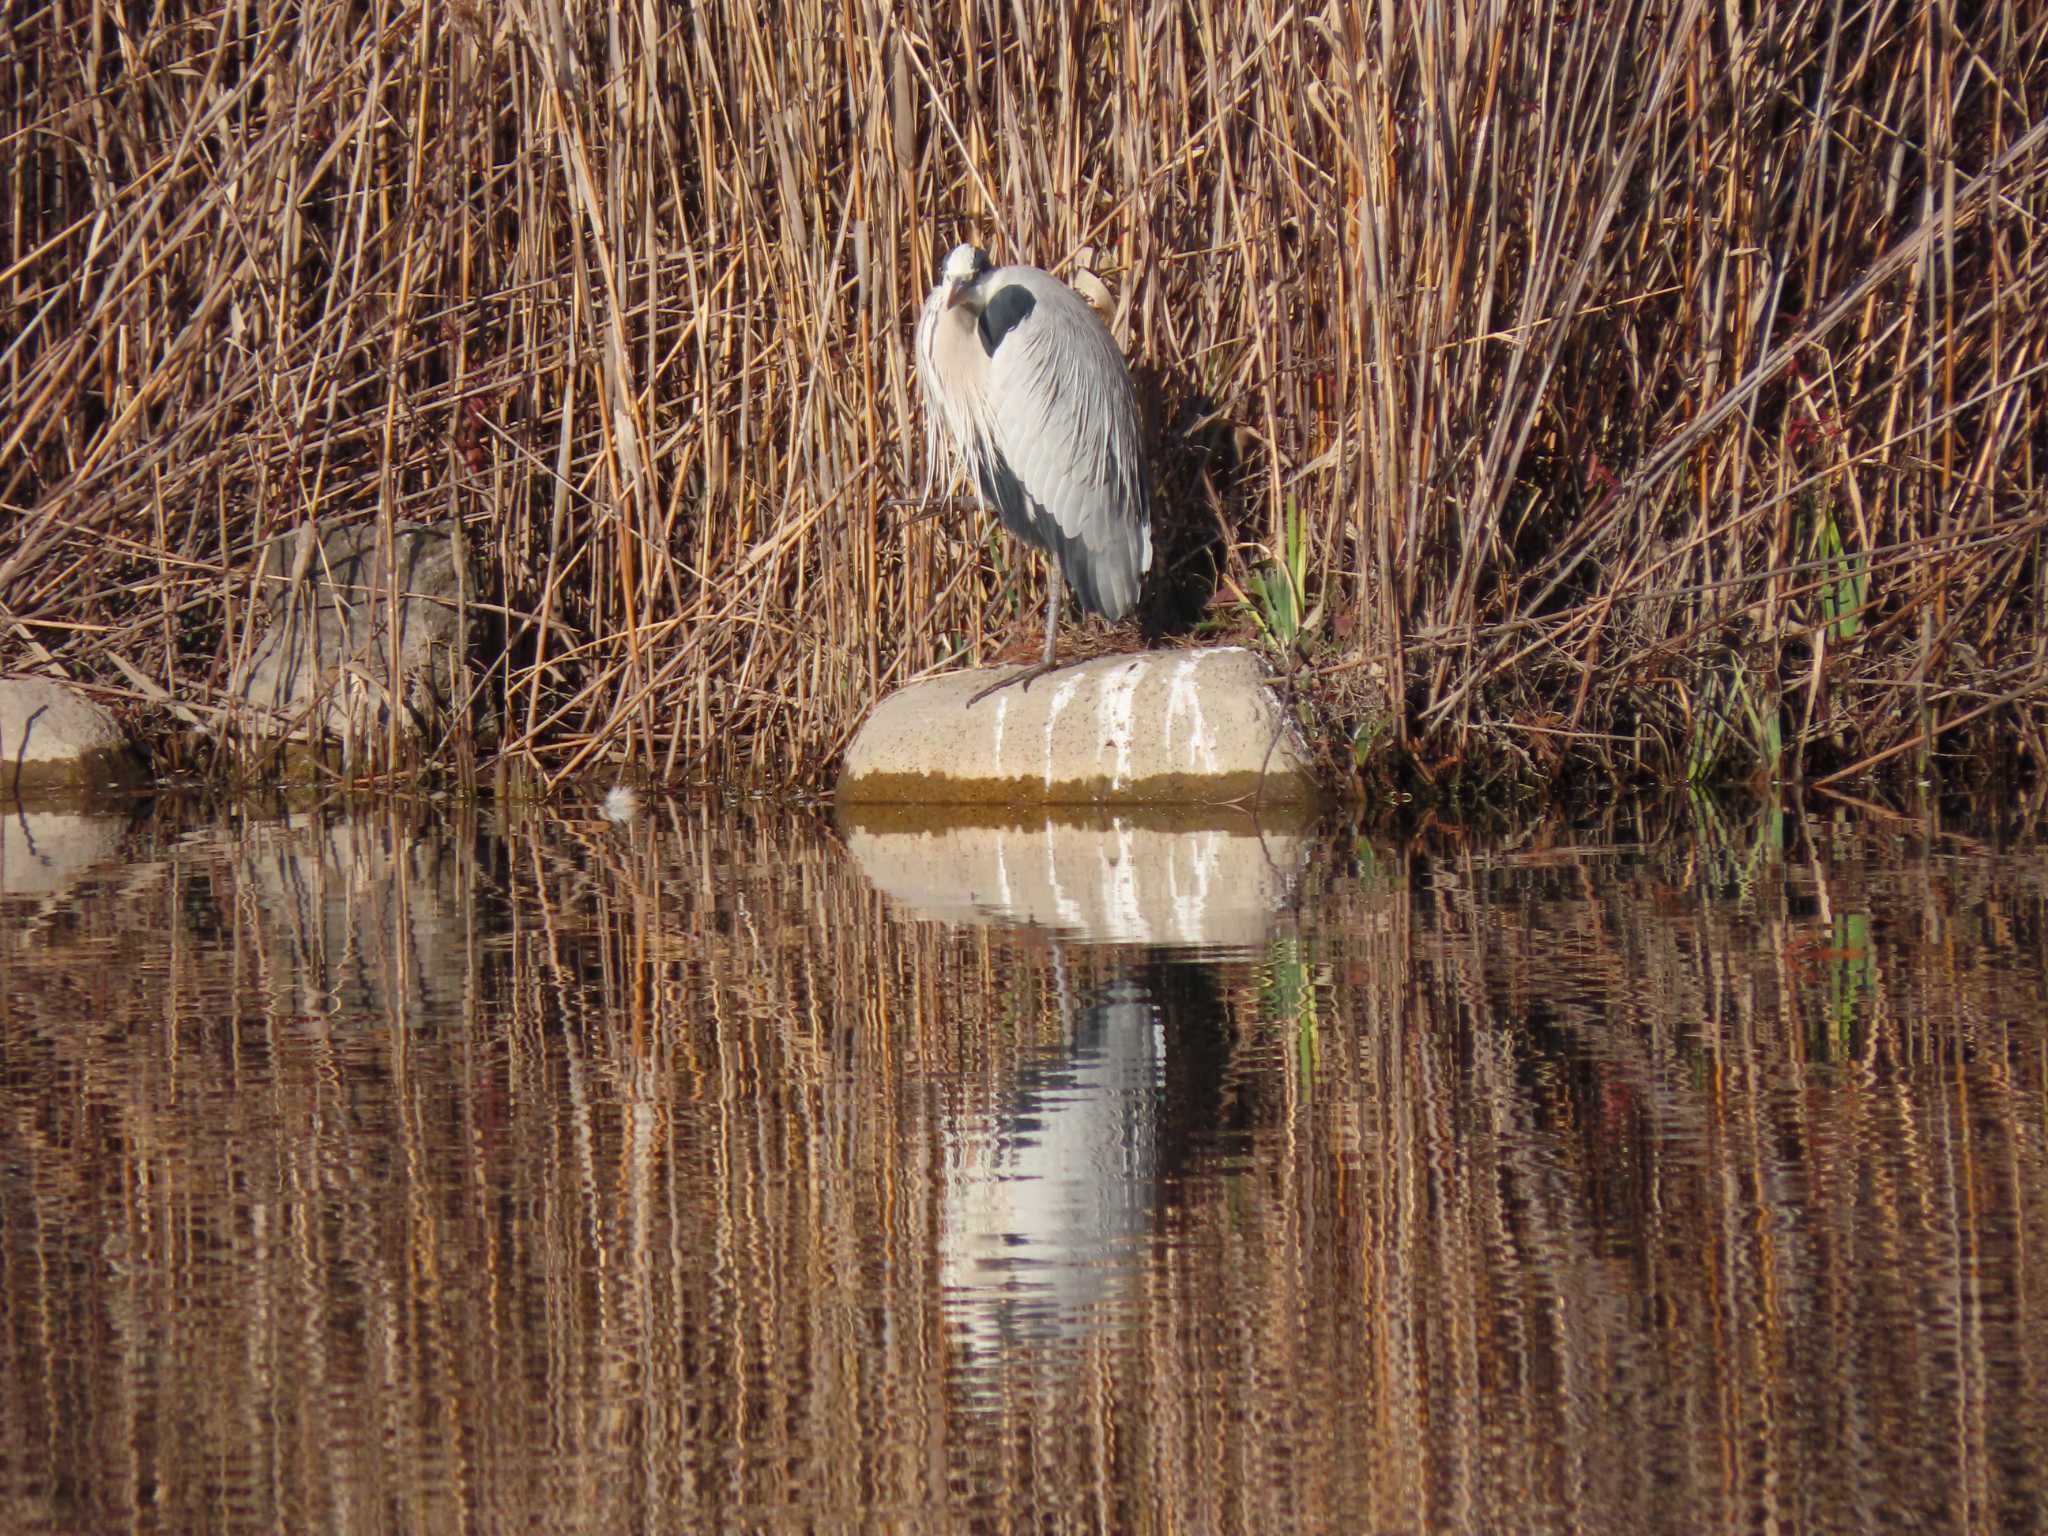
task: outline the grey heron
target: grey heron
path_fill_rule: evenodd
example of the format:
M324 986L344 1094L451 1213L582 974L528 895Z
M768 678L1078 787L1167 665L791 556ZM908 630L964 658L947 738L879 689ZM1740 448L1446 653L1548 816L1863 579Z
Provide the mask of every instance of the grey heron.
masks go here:
M1132 611L1151 558L1149 477L1141 445L1133 384L1121 351L1092 306L1067 284L1031 265L993 266L984 251L965 243L951 250L918 321L916 355L926 411L928 448L934 451L941 426L964 464L984 508L992 505L1004 527L1021 542L1047 552L1050 572L1043 656L1040 665L1008 681L1027 681L1051 668L1062 587L1071 586L1082 608L1115 623Z

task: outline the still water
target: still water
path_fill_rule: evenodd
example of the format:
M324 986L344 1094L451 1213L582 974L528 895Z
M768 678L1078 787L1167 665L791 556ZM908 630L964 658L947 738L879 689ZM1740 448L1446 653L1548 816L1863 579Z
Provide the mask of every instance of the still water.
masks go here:
M1928 824L1679 812L1500 841L1378 842L1323 824L870 825L656 802L634 823L392 805L213 815L163 803L114 817L12 815L0 852L0 1531L2027 1531L2048 1515L2048 1229L2048 863Z

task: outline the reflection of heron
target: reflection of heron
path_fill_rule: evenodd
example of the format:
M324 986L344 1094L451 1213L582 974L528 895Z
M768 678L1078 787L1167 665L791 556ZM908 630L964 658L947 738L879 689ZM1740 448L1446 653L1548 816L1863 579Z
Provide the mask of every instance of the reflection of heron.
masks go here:
M960 1308L957 1316L966 1338L985 1345L1023 1336L1060 1336L1086 1326L1088 1309L1103 1300L1121 1272L1137 1263L1136 1244L1149 1228L1159 1153L1157 1117L1163 1067L1160 1014L1148 987L1129 978L1111 983L1075 1021L1072 1037L1049 1058L1024 1072L992 1120L971 1120L952 1130L943 1219L942 1273ZM1065 1015L1065 961L1055 954Z
M1043 659L1024 679L1051 669L1062 584L1071 584L1082 608L1115 623L1132 610L1150 562L1149 478L1140 442L1133 384L1121 352L1088 301L1051 275L1031 266L992 266L984 251L964 244L951 251L918 323L916 351L932 447L942 424L987 506L992 504L1008 532L1051 557Z

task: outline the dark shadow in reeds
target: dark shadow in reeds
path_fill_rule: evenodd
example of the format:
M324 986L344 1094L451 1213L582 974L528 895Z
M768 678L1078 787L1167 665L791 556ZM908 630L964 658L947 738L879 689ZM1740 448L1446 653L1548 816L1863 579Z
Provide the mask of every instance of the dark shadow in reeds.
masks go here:
M1142 367L1138 371L1139 393L1157 404L1153 416L1168 423L1153 435L1153 566L1142 597L1141 629L1148 643L1197 635L1211 615L1232 559L1241 499L1242 460L1234 431L1185 371Z

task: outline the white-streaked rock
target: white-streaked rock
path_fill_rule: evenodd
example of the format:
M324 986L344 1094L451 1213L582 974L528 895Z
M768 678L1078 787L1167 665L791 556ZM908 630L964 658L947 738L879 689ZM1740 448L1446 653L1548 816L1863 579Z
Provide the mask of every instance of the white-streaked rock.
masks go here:
M1307 815L1277 809L1255 820L1249 814L1198 812L1192 818L1161 809L1122 814L1101 811L1068 818L1054 812L1016 820L948 822L946 810L842 807L840 820L849 850L867 878L910 915L953 922L1031 924L1095 942L1251 948L1263 944L1290 899L1308 850Z
M0 678L0 800L18 800L52 792L73 792L132 787L143 779L140 766L111 712L57 681L39 677Z
M845 804L1282 804L1314 801L1317 786L1301 736L1274 694L1260 659L1241 647L1118 654L1077 663L968 703L974 694L1013 669L954 672L913 683L882 701L849 745L837 794Z

